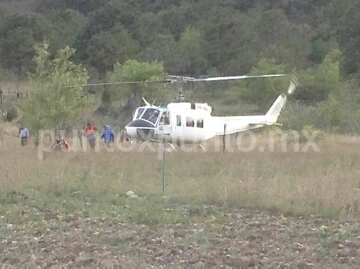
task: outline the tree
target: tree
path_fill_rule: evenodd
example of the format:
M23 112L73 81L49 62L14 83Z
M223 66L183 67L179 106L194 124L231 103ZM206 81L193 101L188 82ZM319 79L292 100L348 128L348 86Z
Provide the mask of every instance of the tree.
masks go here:
M52 129L56 132L67 127L70 120L77 116L82 110L87 103L87 98L84 98L84 93L81 85L86 83L88 78L86 70L79 65L76 65L69 60L74 54L76 50L67 47L58 51L54 60L50 59L49 44L45 43L40 43L35 46L36 56L35 55L36 71L30 78L32 87L30 99L24 105L24 118L26 123L36 134L38 130L45 129ZM71 85L73 87L65 87Z
M232 89L234 90L242 101L253 103L258 105L261 112L265 112L275 100L278 94L286 92L289 83L289 79L285 77L280 77L276 78L259 78L246 80L239 82L237 86ZM251 70L249 74L252 75L280 74L285 74L287 68L285 64L277 64L274 59L261 59Z
M226 69L228 62L236 57L237 53L240 53L239 43L235 41L235 37L234 35L238 26L236 22L237 18L236 14L233 8L228 6L224 7L218 4L205 14L203 19L200 24L200 30L204 37L204 49L206 58L208 59L211 65L222 71Z
M0 28L0 57L1 57L3 66L8 69L15 69L19 76L33 66L34 48L34 43L43 41L49 34L48 23L45 18L39 15L29 14L20 14L11 15L5 18L3 23Z
M206 61L204 56L203 56L201 35L199 30L194 28L188 27L181 36L180 40L176 42L173 36L169 33L164 35L162 34L157 35L152 45L146 48L143 53L143 57L147 60L154 61L162 61L166 69L169 73L178 75L197 76L205 72Z
M295 98L303 101L307 103L314 103L323 101L327 99L331 93L337 97L338 93L337 91L340 85L341 80L340 69L340 62L339 64L341 53L339 50L336 49L329 52L325 57L322 63L316 68L311 68L299 72L301 84L297 91L295 93Z
M153 44L159 34L164 34L168 33L168 31L164 26L160 17L155 14L151 12L148 12L141 14L137 20L133 28L133 30L134 38L140 43L141 47L145 49Z
M347 73L350 74L358 72L360 69L360 15L358 11L360 7L360 3L356 0L356 4L354 3L348 7L343 20L344 21L339 30L340 41L341 47L344 52L344 68Z
M51 22L50 35L49 39L50 43L50 48L54 55L59 49L65 48L67 46L72 47L77 37L82 31L87 24L88 20L84 15L75 10L69 9L64 10L57 10L46 13L46 18Z
M195 76L201 75L204 71L206 62L203 56L202 45L202 41L201 34L199 30L191 27L187 27L185 31L183 32L179 41L180 65L178 74L183 75L181 74Z
M283 10L279 9L271 9L261 13L261 16L259 16L255 30L259 38L260 47L260 58L273 58L279 63L284 63L292 67L304 67L308 66L308 58L311 52L311 43L310 41L313 30L309 25L301 24L296 25L289 20Z
M118 62L123 63L127 60L137 58L139 51L139 46L137 42L131 38L127 31L121 27L117 27L109 31L104 31L94 35L89 41L87 47L84 52L85 56L84 57L89 64L97 69L100 74L105 75L109 71L113 71L114 65Z
M72 9L77 10L84 14L87 14L100 8L110 1L111 0L38 0L37 10L41 12L46 12L50 10L61 10Z
M103 95L103 100L112 100L110 106L110 110L118 110L125 105L124 112L125 113L132 111L135 107L140 105L142 96L152 101L153 98L159 98L158 101L162 101L162 97L164 94L164 87L160 84L145 84L123 85L113 86L104 92L107 95L106 99ZM164 67L161 63L151 62L139 62L135 60L128 60L124 64L116 63L114 70L110 75L109 78L111 82L128 81L143 81L160 79L164 77Z
M174 36L175 40L179 40L183 31L184 31L187 25L194 24L197 19L197 14L193 11L192 5L187 5L185 4L180 6L175 6L173 5L161 11L157 14L161 19L163 23L168 29L172 34Z

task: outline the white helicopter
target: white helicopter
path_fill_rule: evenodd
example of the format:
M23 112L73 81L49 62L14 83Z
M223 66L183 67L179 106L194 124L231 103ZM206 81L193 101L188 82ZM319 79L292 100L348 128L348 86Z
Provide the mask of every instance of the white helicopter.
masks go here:
M287 92L280 94L265 115L245 116L229 116L223 117L211 116L212 108L206 103L198 103L184 102L182 94L175 102L169 103L166 107L152 105L143 98L145 105L136 109L131 122L125 126L125 137L133 139L139 139L145 141L163 142L180 144L181 143L200 143L218 136L240 133L245 131L262 127L266 125L280 125L277 120L286 103L287 97L293 93L298 85L297 79L292 76ZM171 76L167 79L163 80L131 81L125 81L80 85L84 87L131 84L164 83L210 82L262 78L270 78L288 76L285 74L270 74L268 75L253 75L233 76L202 78Z
M277 121L281 111L286 103L287 97L293 93L298 85L297 79L292 78L287 92L279 95L265 115L247 116L233 116L221 117L211 116L212 108L206 103L198 103L184 102L181 94L178 99L164 107L152 105L144 99L145 106L137 108L131 121L125 128L127 136L133 139L140 139L146 141L150 141L174 143L178 144L183 143L200 143L215 137L247 131L248 130L262 127L266 125L279 125ZM252 78L266 78L286 76L285 74L272 74L274 75L242 76L214 77L210 78L199 79L187 77L178 77L172 76L172 79L164 81L172 83L177 82L206 82L215 81L236 80Z

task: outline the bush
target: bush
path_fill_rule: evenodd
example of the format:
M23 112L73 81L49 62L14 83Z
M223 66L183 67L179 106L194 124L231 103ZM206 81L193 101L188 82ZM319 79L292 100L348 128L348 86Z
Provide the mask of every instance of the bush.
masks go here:
M10 122L16 119L17 119L18 115L18 114L17 110L15 106L11 105L8 109L6 115L6 120Z
M286 130L292 130L301 131L305 125L314 125L314 115L316 112L316 107L312 106L308 106L299 102L290 102L286 105L284 113L280 116L279 121L279 122L283 124L283 129Z
M306 125L303 127L303 131L307 131L307 134L311 136L313 136L316 132L317 134L315 138L314 141L318 141L326 139L326 135L323 131L317 130L311 125ZM308 141L308 138L305 136L303 132L301 132L300 138L300 142L302 142L303 143Z

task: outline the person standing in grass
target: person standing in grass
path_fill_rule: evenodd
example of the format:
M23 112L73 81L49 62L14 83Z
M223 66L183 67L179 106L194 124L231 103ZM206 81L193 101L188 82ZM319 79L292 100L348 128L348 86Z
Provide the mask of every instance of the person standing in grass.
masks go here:
M21 142L21 146L26 146L28 144L29 136L30 136L29 134L29 130L23 126L21 126L19 130L19 134Z
M107 148L109 148L112 141L113 142L114 142L114 138L115 136L113 130L112 130L110 125L104 125L104 127L103 129L101 138L105 139L104 140L104 142Z
M97 128L93 125L90 123L88 123L86 129L85 128L85 133L89 143L90 146L93 150L95 147L95 139L96 141L95 133L97 130Z

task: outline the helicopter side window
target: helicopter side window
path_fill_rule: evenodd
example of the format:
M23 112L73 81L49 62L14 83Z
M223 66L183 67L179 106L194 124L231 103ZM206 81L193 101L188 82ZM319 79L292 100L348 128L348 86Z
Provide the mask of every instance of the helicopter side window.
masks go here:
M186 120L186 126L189 127L194 127L195 123L194 124L194 119L193 118L187 117Z
M197 122L197 127L199 128L203 128L204 127L204 123L203 119L198 119Z
M177 126L181 126L182 125L181 122L181 116L179 115L176 116Z
M159 125L169 125L170 123L169 116L168 112L164 112L161 116L160 120Z

